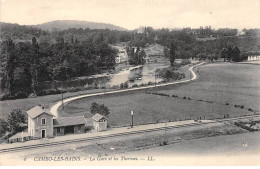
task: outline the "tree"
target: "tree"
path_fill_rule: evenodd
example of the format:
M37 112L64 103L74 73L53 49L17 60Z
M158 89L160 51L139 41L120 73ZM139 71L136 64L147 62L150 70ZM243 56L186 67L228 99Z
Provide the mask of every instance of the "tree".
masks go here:
M91 104L91 109L90 107L91 114L95 114L98 113L104 116L108 117L108 116L110 113L110 111L108 107L103 104L101 104L99 105L98 103L94 102Z
M171 42L170 49L170 61L172 68L174 66L174 62L176 57L176 50L177 48L174 42Z
M12 132L14 134L18 132L21 132L22 131L22 127L20 125L21 123L25 123L25 116L20 109L14 109L7 118L8 127L11 133Z
M163 51L164 55L164 57L168 58L169 56L169 51L167 47L164 47Z
M33 93L36 95L36 89L38 85L38 74L39 58L39 46L35 37L33 37L32 40L32 53L30 69L31 77L31 85Z
M239 51L238 47L234 47L236 48L232 49L232 60L235 62L237 62L241 60L240 53L241 55L240 49Z
M15 52L15 45L12 39L8 38L2 43L1 58L1 66L3 69L3 85L6 91L7 95L13 96L14 94L14 73L16 64L15 63L17 59L17 56ZM2 84L1 85L2 87Z
M0 119L0 137L5 134L8 130L8 124L4 119Z
M221 51L221 58L224 58L224 62L227 58L228 52L228 49L227 48L223 48Z

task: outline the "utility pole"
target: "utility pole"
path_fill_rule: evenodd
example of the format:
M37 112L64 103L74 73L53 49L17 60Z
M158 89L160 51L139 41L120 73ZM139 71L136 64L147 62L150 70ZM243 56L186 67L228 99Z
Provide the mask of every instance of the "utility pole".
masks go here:
M63 91L61 91L62 95L62 110L64 110L64 106L63 95Z
M155 88L156 86L156 70L154 75L155 77Z
M133 128L133 116L134 112L132 111L131 110L131 115L132 119L131 128Z

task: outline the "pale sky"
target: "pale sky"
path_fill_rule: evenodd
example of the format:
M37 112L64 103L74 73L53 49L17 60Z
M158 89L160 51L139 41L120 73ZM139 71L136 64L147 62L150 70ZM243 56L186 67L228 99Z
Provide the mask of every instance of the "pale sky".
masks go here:
M79 20L97 22L109 23L129 29L134 29L140 26L151 26L155 28L176 28L189 27L196 28L200 26L205 26L210 25L214 28L226 27L233 28L260 28L260 0L0 0L0 21L3 22L17 23L22 25L39 24L55 20Z

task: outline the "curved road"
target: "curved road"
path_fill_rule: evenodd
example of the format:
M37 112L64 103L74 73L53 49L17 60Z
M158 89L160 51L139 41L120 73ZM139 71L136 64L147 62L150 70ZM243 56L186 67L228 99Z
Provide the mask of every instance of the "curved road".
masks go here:
M131 91L144 89L153 88L157 87L170 85L184 83L192 81L198 78L197 77L197 76L193 70L193 68L201 65L205 63L206 62L202 62L189 68L189 70L192 74L192 78L190 79L180 81L176 82L173 82L161 84L156 84L156 86L152 85L153 86L147 86L135 88L124 89L122 90L111 91L98 93L88 94L77 96L71 97L63 100L63 102L64 104L75 100L88 97L104 95L107 94L120 93L128 91ZM51 107L50 111L57 119L58 115L58 108L62 105L62 101L59 101Z

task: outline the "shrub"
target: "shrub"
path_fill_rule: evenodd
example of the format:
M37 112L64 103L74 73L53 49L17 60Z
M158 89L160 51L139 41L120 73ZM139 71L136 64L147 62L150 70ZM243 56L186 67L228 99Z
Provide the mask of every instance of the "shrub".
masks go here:
M150 80L148 83L148 85L152 85L153 84Z
M234 107L237 107L237 105L234 105Z
M242 109L244 109L244 106L242 105L239 107Z
M69 88L66 90L69 92L76 92L77 90L77 88L73 87Z
M163 146L168 145L168 141L164 140L163 142L160 142L160 146Z
M226 105L229 105L229 103L226 103Z
M124 84L124 88L128 88L129 87L128 82L125 82Z
M186 99L185 95L183 98L184 99Z
M139 85L135 84L131 87L135 88L133 87L139 87L137 86ZM148 94L149 94L149 93L148 92Z
M181 63L181 65L186 65L191 64L191 61L188 59L183 59Z
M27 98L27 95L26 94L22 92L17 92L19 93L15 94L15 97L16 99Z
M6 100L10 98L10 95L8 94L5 94L1 95L0 101L1 99L1 101Z
M190 100L192 99L188 97L188 100Z
M124 84L122 82L120 85L120 89L123 89L124 88Z
M93 127L89 126L85 127L85 133L91 131Z
M254 111L250 108L247 110L252 112Z

